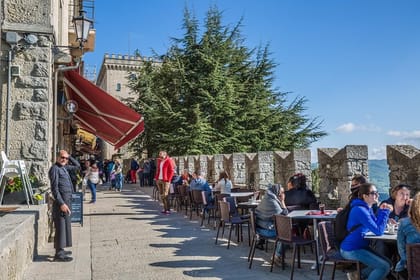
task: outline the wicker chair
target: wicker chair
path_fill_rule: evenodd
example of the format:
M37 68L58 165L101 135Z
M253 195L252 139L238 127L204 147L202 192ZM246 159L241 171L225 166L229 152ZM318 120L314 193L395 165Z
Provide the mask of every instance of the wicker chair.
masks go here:
M330 221L323 221L318 224L319 245L320 244L322 260L322 265L319 279L322 280L325 264L328 261L333 262L332 280L335 276L336 264L356 264L358 274L360 280L361 264L359 261L352 260L348 260L343 258L340 253L335 247L335 237L333 223Z
M406 245L407 253L407 265L408 279L413 280L420 280L420 263L416 261L416 257L420 257L420 243L414 243L412 244L408 244Z
M298 264L298 268L302 267L301 266L300 255L300 247L310 244L315 245L315 256L318 275L319 273L319 262L317 256L316 240L310 239L305 239L299 236L295 236L293 233L293 229L292 220L290 217L283 215L274 215L276 234L276 241L271 262L271 267L270 271L272 272L273 268L275 253L279 242L281 242L282 250L282 269L285 270L285 261L284 263L285 255L285 251L284 244L288 244L292 245L293 249L292 269L290 279L293 279L296 256L297 253Z

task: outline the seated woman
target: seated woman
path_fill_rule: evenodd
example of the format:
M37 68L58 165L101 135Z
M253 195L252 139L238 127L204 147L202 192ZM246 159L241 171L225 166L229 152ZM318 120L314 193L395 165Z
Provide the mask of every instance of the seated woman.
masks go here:
M410 186L405 184L399 184L391 189L391 196L386 200L380 203L385 203L393 205L393 210L390 214L389 219L389 223L394 224L398 223L399 219L404 218L408 216L408 212L410 201Z
M215 187L215 191L220 191L221 197L227 197L231 195L232 183L227 172L226 171L222 171L219 173L219 177L217 183Z
M415 196L410 205L408 213L408 217L401 219L399 224L397 238L398 251L400 256L400 260L396 265L395 269L400 275L405 276L407 275L406 268L407 259L406 258L406 245L414 243L420 243L420 193L415 195Z
M181 175L182 180L182 184L186 186L188 186L189 185L192 178L193 177L189 174L188 169L184 169Z
M381 202L380 205L384 203L389 204L393 206L393 211L389 214L388 224L393 225L397 224L399 220L408 216L409 203L411 202L410 195L410 189L411 187L405 184L399 184L391 189L391 196L387 199ZM375 243L375 250L382 255L387 257L393 260L397 258L396 251L397 253L397 248L396 244L388 242L384 242L383 240L377 240Z
M269 185L260 203L255 210L256 220L256 231L262 235L272 238L276 237L276 231L275 229L273 215L280 214L287 215L288 213L285 202L285 193L283 188L279 185ZM275 260L274 260L276 264L281 264L281 246L278 246L277 248ZM257 246L261 250L266 240L260 240Z
M369 247L369 240L364 238L365 234L370 231L377 235L381 235L384 233L389 215L392 210L392 206L384 202L379 208L376 217L373 212L372 205L378 202L379 195L375 186L370 183L366 183L359 186L358 197L351 201L351 208L347 224L347 229L356 228L351 232L347 236L342 242L340 246L340 252L344 259L357 260L367 266L362 271L363 279L373 280L374 279L385 279L390 271L392 265L389 259L380 255Z
M289 178L287 185L289 189L285 193L285 202L288 207L296 207L300 209L309 209L317 204L317 200L313 192L309 188L306 183L306 177L303 173L298 173Z

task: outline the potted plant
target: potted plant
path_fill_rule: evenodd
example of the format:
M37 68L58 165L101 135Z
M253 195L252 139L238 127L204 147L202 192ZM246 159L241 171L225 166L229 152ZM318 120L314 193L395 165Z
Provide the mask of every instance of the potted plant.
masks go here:
M3 199L3 203L6 204L22 204L26 203L26 199L25 195L23 191L23 183L20 177L14 177L8 179L5 188L5 194Z

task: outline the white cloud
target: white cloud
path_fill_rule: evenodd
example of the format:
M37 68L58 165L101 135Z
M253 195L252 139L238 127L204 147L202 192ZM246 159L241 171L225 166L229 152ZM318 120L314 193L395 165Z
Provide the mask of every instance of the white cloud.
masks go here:
M369 153L368 158L372 160L373 159L386 159L386 147L384 146L380 146L382 147L374 147L370 149L369 148Z
M391 130L387 132L387 135L395 137L400 137L409 140L419 140L420 138L420 130L406 131L401 131Z
M347 123L343 124L336 128L335 130L339 132L346 133L350 133L356 130L356 125L352 123Z
M371 124L367 126L365 125L358 125L351 122L340 125L335 130L335 131L343 133L351 133L356 131L373 132L380 132L381 130L381 128L377 126Z

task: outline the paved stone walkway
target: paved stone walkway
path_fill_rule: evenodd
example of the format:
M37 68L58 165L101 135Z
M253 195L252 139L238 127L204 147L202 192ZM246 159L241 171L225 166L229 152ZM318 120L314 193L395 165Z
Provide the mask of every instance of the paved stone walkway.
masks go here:
M24 280L75 279L79 280L96 279L169 279L173 280L197 278L204 279L290 279L290 266L284 271L277 267L270 274L269 267L270 252L257 250L252 269L248 269L247 257L249 250L248 242L239 245L234 243L228 251L226 247L226 240L222 239L217 246L214 243L216 231L208 227L201 227L196 216L190 221L183 212L166 215L161 214L159 204L151 198L152 188L140 188L136 185L125 185L122 192L107 191L106 186L99 186L97 204L84 203L84 224L82 228L79 224L73 224L73 261L68 263L51 262L54 253L53 244L49 243L47 247L41 249L39 254L26 271ZM311 269L309 264L303 264L301 269L295 268L295 279L319 279L316 271ZM339 271L336 274L336 279L346 279L345 274ZM331 266L326 269L326 279L331 277Z

